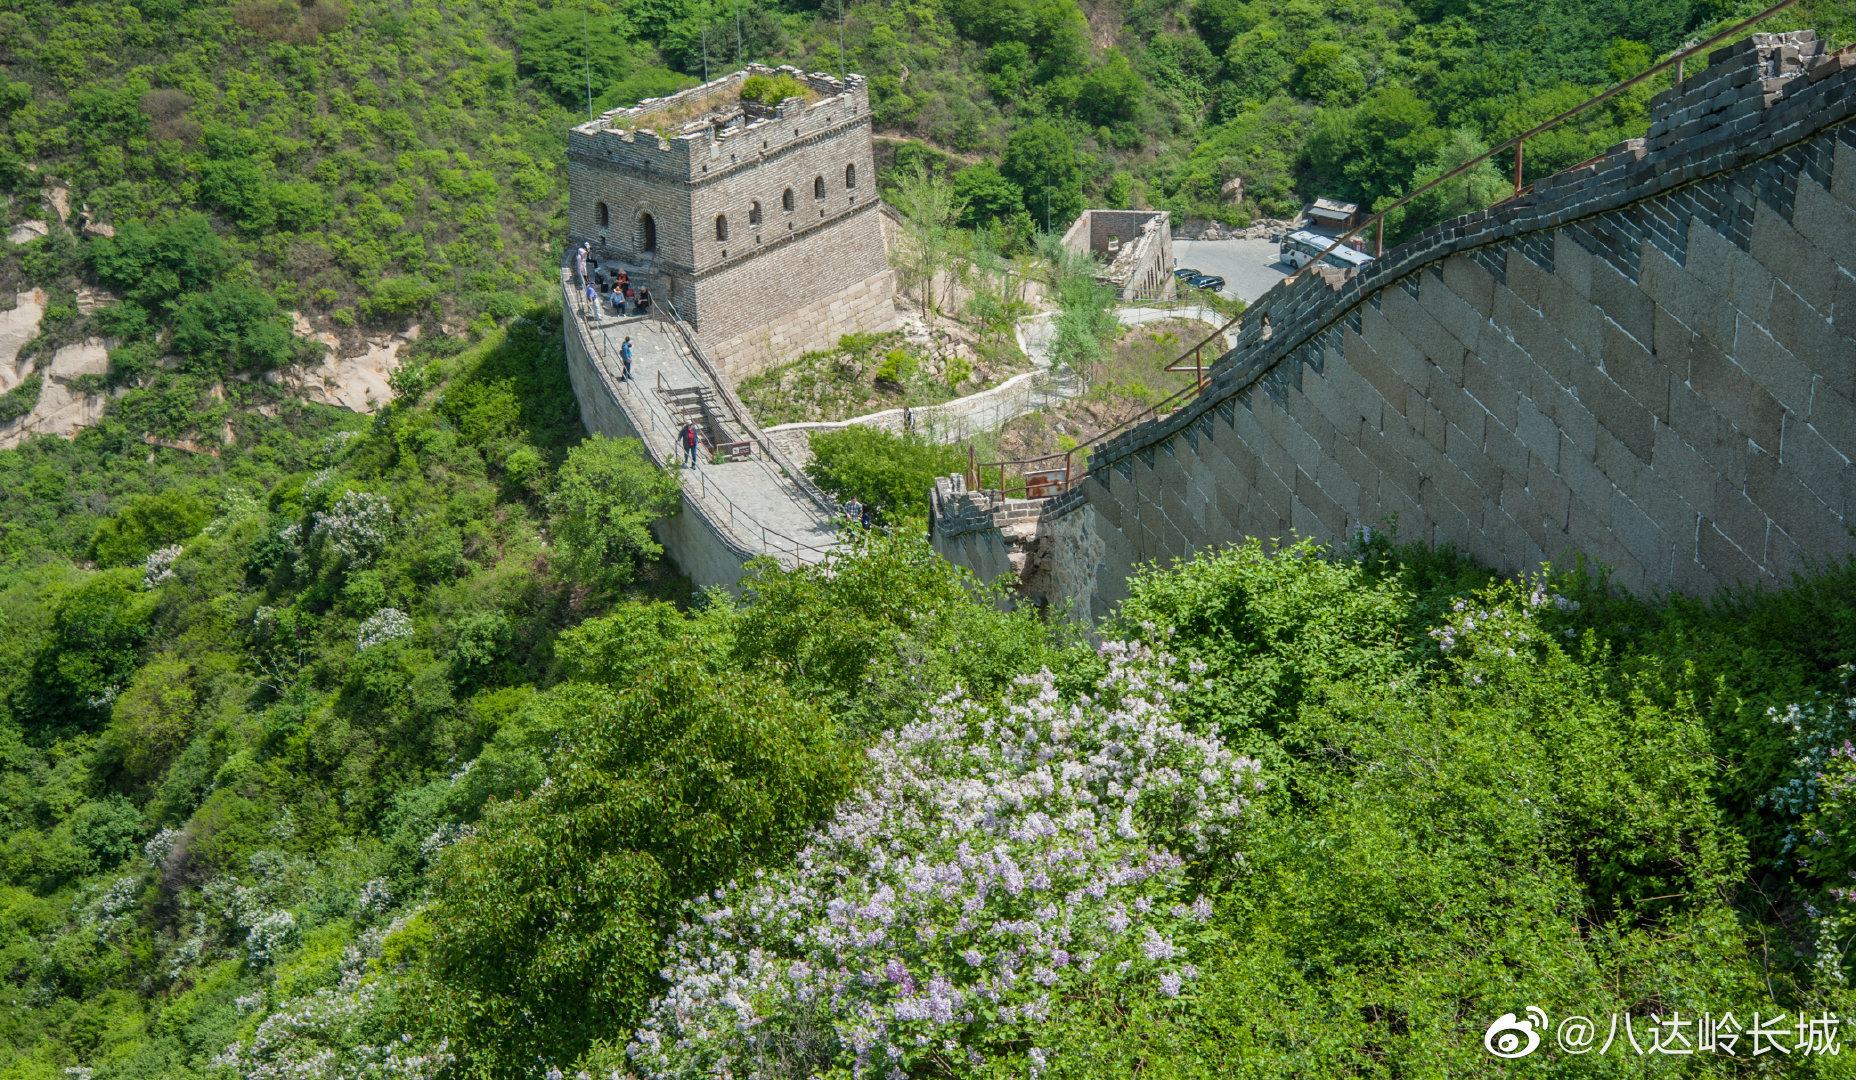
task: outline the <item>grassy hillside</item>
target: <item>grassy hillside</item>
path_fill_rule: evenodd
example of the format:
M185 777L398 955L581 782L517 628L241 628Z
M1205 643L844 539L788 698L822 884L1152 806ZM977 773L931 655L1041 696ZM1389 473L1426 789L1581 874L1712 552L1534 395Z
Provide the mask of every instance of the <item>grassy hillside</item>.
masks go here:
M46 218L41 190L67 190L70 220L0 256L0 293L35 285L51 293L43 331L28 357L95 334L112 344L108 385L126 394L110 407L127 426L170 439L219 429L225 415L282 399L260 376L321 355L289 313L354 349L364 336L413 325L481 335L546 288L563 221L564 128L585 111L671 91L747 58L869 73L877 122L900 156L957 171L962 226L994 228L994 247L1021 249L1035 228L1063 221L1084 203L1158 206L1231 220L1288 213L1317 192L1377 204L1748 8L1718 0L1473 5L1394 0L1323 6L1306 0L1084 5L1062 0L813 6L649 0L585 7L422 0L239 0L235 3L143 2L17 3L0 15L0 176L10 224ZM1641 128L1647 89L1534 146L1534 171L1562 166ZM1779 22L1846 34L1850 11L1838 0L1813 0ZM1491 175L1424 213L1452 214L1498 186ZM1235 176L1246 184L1242 204L1223 204L1220 187ZM101 289L100 307L76 301L83 289Z
M0 174L10 226L47 216L42 191L66 192L71 219L0 253L0 294L43 287L49 306L27 359L94 335L110 343L109 413L74 439L36 438L0 460L0 1080L328 1077L733 1076L1447 1076L1492 1074L1481 1040L1489 1021L1534 1001L1558 1017L1848 1012L1856 853L1848 833L1856 586L1838 564L1772 595L1693 600L1628 598L1585 573L1500 582L1454 555L1364 536L1348 550L1250 547L1143 574L1121 616L1082 633L1001 611L914 536L876 532L829 570L754 569L740 597L693 595L644 528L675 505L675 478L579 426L548 288L563 215L563 129L586 108L671 90L746 58L867 71L898 163L891 190L931 191L961 233L920 260L1023 254L1041 218L1097 201L1243 219L1323 192L1379 201L1739 11L1716 1L1119 4L992 0L814 6L635 0L614 7L371 0L11 4L0 15ZM321 354L290 313L345 345L420 325L391 404L371 418L296 401L264 376ZM940 455L867 441L824 448L821 478L905 512ZM1107 299L1074 267L1059 274L1067 349L1100 351ZM1642 124L1641 94L1540 148L1539 168L1576 159ZM1525 1063L1553 1076L1638 1075L1650 1067L1615 1054ZM1818 0L1787 22L1848 34L1849 6ZM1771 1073L1834 1077L1849 1059L1794 1053ZM1679 1063L1686 1075L1746 1075L1762 1065L1704 1054ZM1218 202L1234 174L1250 192L1238 207Z

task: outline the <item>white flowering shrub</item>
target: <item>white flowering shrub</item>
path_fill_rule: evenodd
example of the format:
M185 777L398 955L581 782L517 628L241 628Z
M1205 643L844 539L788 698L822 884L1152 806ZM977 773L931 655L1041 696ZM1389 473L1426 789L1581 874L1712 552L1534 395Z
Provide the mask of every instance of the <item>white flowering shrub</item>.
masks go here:
M330 484L336 477L335 469L328 467L319 469L303 482L302 493L306 498L312 496Z
M82 921L95 927L99 940L105 940L118 930L133 925L132 915L141 892L141 878L132 875L117 878L99 894Z
M950 697L870 754L871 778L801 850L792 869L762 874L698 902L670 943L669 984L629 1048L634 1069L651 1078L814 1076L847 1067L853 1076L961 1075L1005 1057L1036 1075L1045 1065L1038 1037L1057 996L1075 992L1107 965L1168 995L1180 995L1197 975L1180 937L1211 914L1210 904L1187 893L1184 859L1227 849L1252 791L1262 787L1257 763L1183 727L1169 713L1166 664L1143 645L1104 645L1110 668L1092 695L1064 705L1049 671L1024 679L1006 704L994 710Z
M333 463L345 456L353 441L361 433L351 430L343 430L332 433L321 440L314 455L314 460L318 463Z
M145 856L150 866L155 869L161 869L166 861L180 835L179 831L171 827L164 827L144 845Z
M393 896L388 882L380 877L365 882L358 899L358 907L365 912L384 912L392 906Z
M278 951L295 940L297 932L296 920L288 910L278 910L266 914L254 921L248 932L246 941L248 958L253 966L260 966L275 958Z
M428 1080L444 1072L454 1060L445 1042L429 1047L418 1046L406 1035L376 1043L370 1023L376 1008L377 985L350 974L338 988L285 1002L264 1019L248 1040L236 1040L209 1063L209 1075L225 1080Z
M420 843L420 850L422 858L429 862L435 859L444 849L474 834L475 830L474 826L461 823L450 822L441 824Z
M1577 635L1576 627L1564 624L1567 617L1580 611L1580 603L1550 591L1537 582L1524 594L1514 584L1502 584L1481 594L1485 607L1461 598L1455 601L1443 625L1427 631L1443 655L1452 661L1460 678L1471 686L1479 686L1496 673L1534 664L1542 657L1547 639L1556 633L1569 638Z
M169 580L174 576L174 566L183 552L183 545L175 544L160 549L148 555L145 561L143 583L145 588L152 589Z
M410 637L414 633L412 622L407 614L395 608L382 608L360 624L357 633L357 647L364 650L392 641Z
M349 491L343 494L329 511L315 513L313 533L323 537L333 551L355 565L364 565L372 560L390 539L393 517L391 505L384 496L368 492Z

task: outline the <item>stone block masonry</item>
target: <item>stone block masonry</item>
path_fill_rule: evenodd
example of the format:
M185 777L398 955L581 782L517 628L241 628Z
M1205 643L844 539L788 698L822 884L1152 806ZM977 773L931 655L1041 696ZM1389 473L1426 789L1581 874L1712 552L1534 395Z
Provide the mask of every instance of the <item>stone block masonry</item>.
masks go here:
M1709 594L1724 586L1787 584L1793 573L1856 553L1849 526L1856 499L1856 73L1848 54L1828 55L1810 32L1756 37L1714 56L1715 64L1656 100L1649 139L1623 143L1597 164L1552 178L1518 200L1431 229L1345 280L1302 279L1275 289L1254 305L1204 395L1179 411L1096 447L1086 480L1041 506L1034 561L1018 580L1024 596L1098 615L1124 597L1131 568L1251 537L1345 541L1357 529L1396 520L1402 538L1452 544L1505 574L1582 554L1612 567L1615 582L1635 590ZM963 543L978 550L981 527L967 523Z
M602 261L629 268L689 322L709 354L735 379L833 343L845 332L885 332L895 327L893 288L878 211L867 86L859 74L843 80L781 68L808 86L810 95L766 106L740 100L741 84L751 75L776 72L753 65L673 97L648 101L577 126L569 132L569 241L590 241Z

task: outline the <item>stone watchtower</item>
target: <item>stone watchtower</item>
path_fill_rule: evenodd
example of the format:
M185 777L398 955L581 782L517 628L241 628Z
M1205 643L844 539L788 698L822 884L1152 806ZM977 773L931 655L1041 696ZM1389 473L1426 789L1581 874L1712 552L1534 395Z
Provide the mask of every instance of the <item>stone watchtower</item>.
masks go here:
M578 125L569 133L570 240L590 240L601 260L646 273L658 299L671 301L713 359L733 379L813 351L830 347L845 333L886 331L895 328L894 281L886 259L875 181L867 87L861 74L842 82L826 75L752 66L674 96L649 100ZM741 99L741 87L749 75L792 74L809 92L769 106Z

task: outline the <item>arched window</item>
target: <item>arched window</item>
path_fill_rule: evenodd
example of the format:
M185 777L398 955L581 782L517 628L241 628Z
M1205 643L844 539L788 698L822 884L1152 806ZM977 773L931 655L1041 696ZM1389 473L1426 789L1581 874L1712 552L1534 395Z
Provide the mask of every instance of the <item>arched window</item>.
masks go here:
M596 203L595 210L596 225L600 228L606 228L609 224L609 213L607 205L602 201Z
M822 176L815 177L814 192L815 199L822 200L826 198L826 187L825 182Z
M750 208L748 221L750 225L759 225L762 221L762 213L761 204L757 201L752 201Z
M787 212L793 211L795 207L795 197L792 188L786 188L782 197L782 202L783 210Z
M856 169L855 164L847 164L845 171L845 185L847 189L854 189L856 185Z
M718 215L715 220L715 237L717 241L725 242L728 238L728 223L725 215Z
M642 213L638 220L636 238L636 245L639 251L646 252L655 252L657 245L655 223L651 213Z

